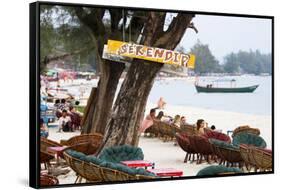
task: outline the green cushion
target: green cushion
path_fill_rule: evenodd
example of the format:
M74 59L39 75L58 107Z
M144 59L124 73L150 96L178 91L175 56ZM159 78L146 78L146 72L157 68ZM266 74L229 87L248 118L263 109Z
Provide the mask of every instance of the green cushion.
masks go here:
M117 170L131 175L135 175L135 173L134 169L121 164L110 162L103 161L100 165L102 167L109 168L113 170Z
M104 161L116 163L120 163L121 161L132 160L143 160L144 156L142 151L140 148L127 145L124 145L120 146L115 146L107 148L106 148L100 153L99 158Z
M221 147L226 149L239 150L239 147L232 144L228 143L227 142L215 139L209 139L209 141L210 143L215 145L216 146Z
M67 152L67 153L73 157L79 159L83 159L86 155L84 153L78 152L74 150L69 149L65 151Z
M98 158L97 157L92 155L89 155L84 157L84 161L89 162L90 162L96 165L100 165L103 161Z
M249 133L240 133L236 135L235 136L233 139L233 143L235 146L239 146L240 144L244 144L251 145L262 148L266 148L267 145L266 144L265 140L261 137L257 135Z
M217 175L221 173L233 172L236 173L242 173L242 170L241 170L237 168L227 167L220 165L218 166L209 166L200 170L197 174L197 176L212 176Z
M142 160L143 158L143 154L141 149L139 148L131 147L127 145L123 146L120 146L112 148L110 148L103 153L99 158L95 156L91 155L86 155L80 152L75 151L70 149L66 150L67 153L72 156L76 158L80 159L84 161L94 163L92 164L98 165L102 167L109 168L113 170L117 170L126 173L130 175L141 175L150 176L154 176L156 175L150 172L149 172L142 168L131 168L120 163L120 159L124 158L128 159L129 158L137 160ZM119 155L116 157L112 157L112 155ZM106 159L101 159L104 158Z

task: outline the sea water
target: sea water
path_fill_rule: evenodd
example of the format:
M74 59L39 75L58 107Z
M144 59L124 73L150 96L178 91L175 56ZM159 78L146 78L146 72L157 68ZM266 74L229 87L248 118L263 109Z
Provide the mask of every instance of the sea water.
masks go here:
M235 79L236 81L236 87L242 87L254 85L260 85L253 93L197 93L193 82L187 79L169 79L159 80L155 81L154 85L149 96L148 101L156 104L160 97L163 97L167 104L196 107L201 108L217 110L221 110L235 112L252 114L259 115L271 115L272 109L272 76L248 76L224 77L222 78ZM199 81L202 85L217 79L213 77L200 77ZM224 82L223 87L228 85ZM218 84L214 83L214 87ZM231 83L228 83L229 88Z
M163 97L166 103L171 105L188 106L200 108L235 112L259 115L271 115L272 107L272 76L248 76L244 75L242 76L234 76L220 77L220 79L236 79L236 87L244 87L258 84L260 86L252 93L197 93L194 84L194 78L164 78L155 81L147 101L156 105L160 97ZM65 86L71 94L77 95L78 97L81 85L84 89L86 98L90 95L91 88L97 86L97 80L86 81L84 80L75 81L79 85L65 85ZM212 81L218 79L218 77L200 77L199 84L204 85L204 86ZM230 87L230 83L224 82L219 86ZM117 95L123 80L120 80L116 94ZM214 87L216 87L217 83L213 83Z

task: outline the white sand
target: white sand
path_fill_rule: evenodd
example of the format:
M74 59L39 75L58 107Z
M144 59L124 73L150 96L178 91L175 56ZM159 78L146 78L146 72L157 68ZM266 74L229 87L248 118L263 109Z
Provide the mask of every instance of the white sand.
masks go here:
M224 133L228 130L232 130L238 126L243 125L249 125L253 127L259 128L261 131L261 135L266 141L269 147L271 147L271 116L265 116L245 114L231 112L210 110L198 108L168 105L163 111L167 114L173 116L177 114L186 116L189 123L195 123L197 119L202 118L206 120L210 125L212 124L216 125L217 129L222 129ZM204 163L198 165L195 163L182 163L185 156L185 152L178 146L174 146L174 142L163 142L156 138L141 137L139 144L143 151L145 156L145 160L149 160L155 162L156 168L174 168L182 170L184 172L184 176L194 176L201 169L208 165ZM50 128L49 132L50 134L49 138L58 142L62 139L68 139L73 136L79 135L79 132L67 133L57 133L57 128ZM58 177L61 184L67 184L74 183L75 177L76 179L75 173L72 171L66 175L62 175ZM152 107L156 106L148 103L146 111L147 113Z

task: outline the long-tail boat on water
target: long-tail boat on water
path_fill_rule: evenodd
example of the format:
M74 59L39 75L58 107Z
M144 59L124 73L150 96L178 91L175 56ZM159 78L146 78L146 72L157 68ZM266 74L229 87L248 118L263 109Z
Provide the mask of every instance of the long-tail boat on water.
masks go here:
M236 80L234 79L220 79L214 81L210 84L204 85L206 86L200 85L199 86L198 82L195 83L195 87L198 93L251 93L255 91L258 87L260 85L254 85L243 87L236 87L236 83L235 85ZM230 82L230 87L220 87L217 85L221 82ZM216 86L215 84L216 82Z

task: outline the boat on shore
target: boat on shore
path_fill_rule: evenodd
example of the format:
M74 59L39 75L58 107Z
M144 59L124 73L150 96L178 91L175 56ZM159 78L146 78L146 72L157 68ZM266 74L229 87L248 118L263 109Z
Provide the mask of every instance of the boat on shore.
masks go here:
M260 85L256 85L244 87L235 87L227 88L217 87L207 86L203 86L195 85L196 89L198 93L251 93L255 91L258 87Z

